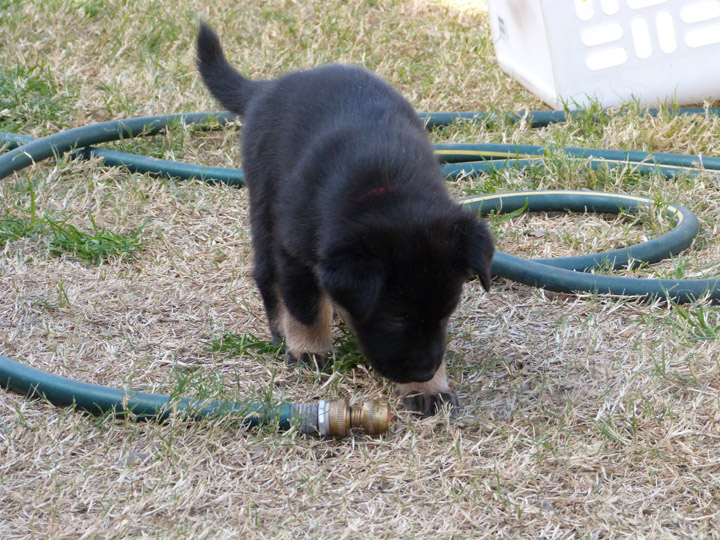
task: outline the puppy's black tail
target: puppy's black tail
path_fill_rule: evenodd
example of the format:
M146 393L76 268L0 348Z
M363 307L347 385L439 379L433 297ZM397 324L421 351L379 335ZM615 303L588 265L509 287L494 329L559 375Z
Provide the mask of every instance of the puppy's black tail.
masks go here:
M218 37L212 29L205 23L201 23L197 39L197 65L205 85L216 100L226 109L238 115L243 115L248 104L263 81L253 81L245 77L229 64L225 57Z

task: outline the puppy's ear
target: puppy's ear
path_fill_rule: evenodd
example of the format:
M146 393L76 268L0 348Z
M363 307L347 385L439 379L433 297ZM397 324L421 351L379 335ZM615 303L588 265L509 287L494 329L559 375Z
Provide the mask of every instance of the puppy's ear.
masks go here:
M373 259L367 259L351 253L337 253L328 257L321 262L318 269L318 277L322 288L343 308L354 318L361 321L369 317L379 297L385 278L385 272L381 261Z
M484 222L476 221L469 235L467 246L468 267L472 276L478 276L483 287L488 292L490 288L491 278L490 266L494 252L494 247L491 235L489 230Z

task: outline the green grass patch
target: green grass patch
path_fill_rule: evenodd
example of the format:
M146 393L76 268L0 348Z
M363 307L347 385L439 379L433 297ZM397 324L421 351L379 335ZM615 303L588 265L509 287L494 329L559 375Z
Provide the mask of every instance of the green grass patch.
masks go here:
M171 371L172 388L168 395L174 398L192 398L200 400L223 400L228 399L229 387L227 383L225 374L216 370L204 370L197 366L175 366Z
M250 332L244 332L240 334L225 332L220 336L204 342L205 350L210 353L220 355L224 358L240 357L250 353L262 358L267 355L277 357L284 345L277 345L270 341L260 339ZM341 334L334 340L334 362L327 368L343 374L347 373L365 361L359 349L357 337L342 324L338 326Z
M341 333L334 343L334 357L333 367L334 371L343 374L348 373L360 364L365 362L364 358L359 349L358 338L342 323L339 327Z
M701 304L700 303L683 305L673 303L673 315L675 316L670 319L672 327L678 331L687 341L692 342L716 340L720 337L720 306Z
M488 215L488 222L495 239L501 234L500 225L517 217L526 212L529 204L529 200L526 200L525 204L521 207L507 213L499 213L494 210Z
M240 357L250 352L260 355L269 355L276 356L283 347L269 341L260 339L250 332L244 332L240 334L225 332L222 336L203 342L207 352L220 355L224 358Z
M236 372L226 374L218 370L210 369L204 369L199 366L174 366L171 372L171 387L168 394L172 400L198 400L197 406L201 409L194 411L190 408L185 412L192 414L211 411L202 409L211 402L244 403L250 407L276 404L284 401L283 395L275 391L275 383L274 374L266 387L246 389L241 396L238 392L238 388L242 387L240 379L242 373ZM237 409L231 414L229 409L219 409L220 416L214 419L223 422L222 414L227 413L226 420L238 419L245 414L239 414ZM271 417L267 417L267 424L260 427L271 432L278 432L277 422ZM247 415L253 414L249 407ZM212 413L207 418L213 418Z
M31 180L27 179L27 192L29 196L29 208L26 210L22 208L21 213L26 213L28 217L20 217L8 215L0 219L0 248L7 243L30 235L37 232L39 228L38 226L35 189Z
M76 96L60 91L49 68L41 65L31 66L21 65L10 68L0 66L0 131L17 132L25 130L35 126L46 126L50 124L60 127L67 127L75 112L73 108Z
M185 153L185 146L188 142L192 133L209 130L207 125L186 125L179 121L168 122L162 133L151 136L137 137L130 139L122 139L106 146L119 151L160 159L177 159Z
M26 219L14 217L8 217L6 218L0 218L0 247L4 246L7 243L22 238L31 234L36 229L32 222Z
M141 225L133 234L129 235L118 234L107 229L98 227L93 217L90 215L93 231L82 231L73 225L66 222L57 222L47 216L44 220L49 224L51 236L49 247L51 253L57 254L70 253L96 264L101 263L108 259L116 257L127 260L132 258L135 251L141 248L142 244L140 237L145 224Z

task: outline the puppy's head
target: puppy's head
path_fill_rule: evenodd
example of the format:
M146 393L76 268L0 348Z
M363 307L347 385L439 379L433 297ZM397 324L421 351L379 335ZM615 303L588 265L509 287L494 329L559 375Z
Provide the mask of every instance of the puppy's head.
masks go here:
M445 352L447 322L458 303L464 282L477 275L485 289L490 287L490 263L493 253L493 244L487 226L458 207L454 206L441 214L412 222L380 217L371 224L349 235L325 254L319 266L319 277L321 285L339 307L358 336L361 350L375 370L385 377L399 383L430 381L441 363Z

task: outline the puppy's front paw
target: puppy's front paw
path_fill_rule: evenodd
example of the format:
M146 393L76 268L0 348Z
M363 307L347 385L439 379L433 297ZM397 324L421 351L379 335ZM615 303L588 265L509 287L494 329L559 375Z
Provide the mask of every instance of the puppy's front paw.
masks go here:
M435 414L445 405L450 405L453 409L460 406L459 400L456 393L450 388L445 391L437 393L424 393L416 392L408 394L402 396L402 402L405 408L411 411L416 412L425 417L431 416Z
M273 331L271 332L272 338L271 344L275 347L282 348L283 352L285 349L285 341L283 337L279 332Z
M295 364L302 363L313 369L320 371L327 371L333 366L333 358L332 353L322 354L304 353L294 354L288 350L284 353L289 364Z
M441 364L432 379L426 382L398 383L396 386L396 394L401 397L404 407L411 411L417 412L426 417L436 414L443 405L448 404L453 408L460 407L457 395L447 383L445 365Z

